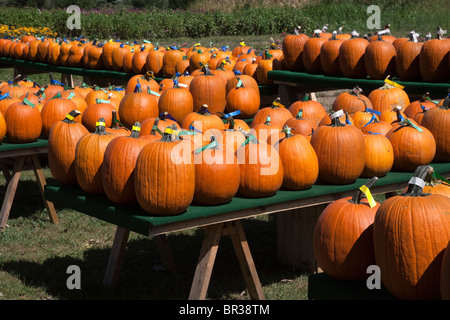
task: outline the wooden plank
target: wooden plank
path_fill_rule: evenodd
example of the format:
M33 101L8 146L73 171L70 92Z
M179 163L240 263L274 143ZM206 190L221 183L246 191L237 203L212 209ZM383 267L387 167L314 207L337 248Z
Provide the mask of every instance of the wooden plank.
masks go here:
M25 160L25 156L20 156L22 157L17 158L14 164L12 175L12 177L7 187L0 214L0 230L4 230L9 217L10 212L20 178L21 173Z
M36 177L37 183L48 214L50 218L53 223L57 224L59 223L59 219L57 214L53 203L49 201L45 198L44 187L47 183L41 167L39 161L38 156L36 155L32 155L31 157L33 164L33 170Z
M117 227L115 236L112 248L110 254L103 282L104 286L114 286L117 282L121 266L122 266L123 258L125 250L128 240L130 231L128 229Z
M194 277L189 296L189 300L205 300L215 260L217 254L218 248L224 224L220 223L209 226L206 231L201 249L199 258Z
M0 158L14 158L23 156L27 156L35 154L43 154L48 153L48 148L49 147L45 146L43 147L29 148L13 150L3 151L0 152Z
M232 226L236 231L230 234L233 246L238 259L242 274L248 290L250 297L254 300L265 300L262 288L257 272L249 247L248 243L246 239L245 234L240 221L238 220L227 223Z

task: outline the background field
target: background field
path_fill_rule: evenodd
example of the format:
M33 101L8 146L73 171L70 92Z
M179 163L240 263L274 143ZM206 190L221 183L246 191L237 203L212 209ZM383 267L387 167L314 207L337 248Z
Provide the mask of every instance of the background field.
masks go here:
M59 225L50 224L32 172L26 172L22 176L6 230L0 234L0 300L146 299L150 300L187 299L203 236L203 230L193 230L167 235L180 272L174 275L163 269L154 241L131 233L130 239L118 285L114 290L102 287L102 281L115 230L113 226L64 208L57 208L60 221ZM23 8L19 10L8 5L18 2L3 0L0 12L0 24L20 26L48 26L62 35L72 36L85 35L91 38L147 39L164 45L202 42L234 46L244 39L247 44L261 50L268 46L271 38L281 41L299 23L307 33L328 23L331 31L343 25L346 32L356 28L361 34L373 31L366 28L366 9L371 1L251 1L122 1L75 1L59 2L62 9L55 8L56 0L21 1ZM307 276L301 271L279 266L276 255L276 224L273 215L242 221L263 288L267 300L307 300ZM428 1L379 1L382 25L389 22L394 35L405 36L412 28L424 35L435 30L438 25L448 30L449 0ZM223 238L214 269L208 294L209 299L233 300L248 299L230 241ZM68 14L63 10L70 4L79 4L84 9L81 33L67 32L65 25ZM67 267L73 264L80 266L82 273L82 290L67 290ZM336 95L318 94L318 99L327 109ZM1 69L0 80L12 79L12 69ZM5 195L5 180L0 176L0 200ZM39 83L49 81L46 74L31 77ZM50 183L52 179L49 169L45 167L44 171ZM93 4L99 4L99 10L93 10ZM377 196L377 201L383 201L384 196ZM46 158L42 157L42 164L46 165Z

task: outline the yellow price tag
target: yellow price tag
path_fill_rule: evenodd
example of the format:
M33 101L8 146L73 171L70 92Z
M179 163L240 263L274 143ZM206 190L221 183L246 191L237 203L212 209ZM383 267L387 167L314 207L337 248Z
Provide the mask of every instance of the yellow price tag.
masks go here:
M359 188L366 196L368 200L369 206L372 208L376 206L376 203L368 187L364 185Z
M105 126L105 122L96 122L96 126Z
M245 46L245 44L243 41L241 42L240 43L241 46Z
M132 131L140 131L141 128L137 126L133 126L132 129Z
M74 117L72 115L68 114L67 113L66 118L73 121L74 119Z
M401 85L395 82L388 79L385 79L384 82L389 84L395 87L397 87L403 89L404 89L404 86Z
M286 107L282 104L276 101L275 102L274 100L273 105L279 107L284 108Z
M165 133L172 134L178 134L178 131L170 128L168 127L165 129Z

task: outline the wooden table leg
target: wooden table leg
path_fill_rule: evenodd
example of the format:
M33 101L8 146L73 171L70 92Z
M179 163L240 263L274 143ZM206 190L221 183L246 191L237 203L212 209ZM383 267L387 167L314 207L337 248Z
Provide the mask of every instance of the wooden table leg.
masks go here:
M25 160L25 156L21 156L16 159L14 164L11 179L8 184L7 188L3 202L1 211L0 216L0 230L4 230L9 217L10 212L20 178L21 173Z
M104 286L114 286L117 282L118 277L123 260L123 257L128 240L129 236L130 230L121 227L117 227L115 236L112 248L110 254L103 282Z
M0 164L1 170L3 174L7 184L8 183L9 183L12 177L11 178L10 170L7 163L6 163L0 159Z
M53 223L57 224L59 223L59 219L54 206L52 202L48 201L45 197L44 188L46 184L45 176L44 175L41 168L38 157L37 155L32 155L32 159L34 172L42 198L46 207L48 215Z
M174 273L177 273L177 268L171 251L169 245L167 237L164 233L155 237L156 244L158 248L163 264L168 270Z
M249 247L242 226L241 222L239 220L231 222L235 228L235 232L231 233L230 235L234 249L238 259L241 269L250 297L254 300L265 300L265 299L260 282Z
M223 223L219 223L207 227L198 262L189 296L189 300L205 300L207 291L209 284L221 236L224 225Z

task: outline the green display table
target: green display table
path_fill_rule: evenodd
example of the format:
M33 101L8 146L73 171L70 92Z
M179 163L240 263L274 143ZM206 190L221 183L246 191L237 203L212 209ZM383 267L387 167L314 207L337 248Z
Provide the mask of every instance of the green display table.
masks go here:
M7 183L7 187L0 214L0 230L4 230L6 226L20 178L21 173L24 169L27 162L30 162L36 178L40 192L50 218L53 223L58 223L59 220L52 202L45 199L44 194L44 186L47 184L39 162L38 155L48 153L48 141L46 140L40 139L34 142L20 144L4 142L0 144L0 166Z

